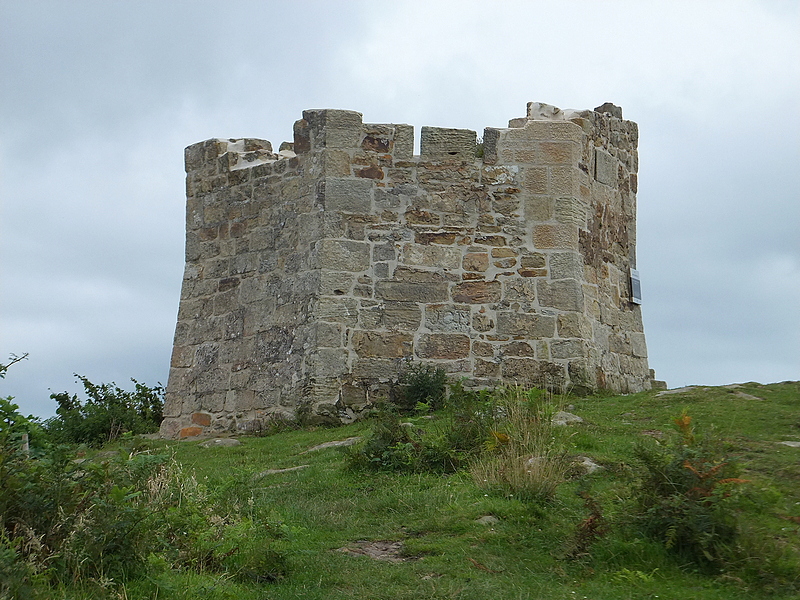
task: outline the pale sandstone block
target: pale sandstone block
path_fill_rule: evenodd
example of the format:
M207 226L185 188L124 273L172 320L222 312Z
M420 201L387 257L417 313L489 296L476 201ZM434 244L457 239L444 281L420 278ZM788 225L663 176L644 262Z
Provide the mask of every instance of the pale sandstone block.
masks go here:
M417 302L428 303L436 303L448 300L448 285L445 283L423 283L388 281L380 281L376 283L376 297L388 300Z
M553 337L555 332L555 316L520 313L509 311L498 311L497 316L497 333L515 336L522 336L528 338L546 338Z
M403 253L402 260L405 264L415 266L436 266L441 268L454 270L459 268L462 254L460 248L436 245L406 244L403 248Z
M347 240L339 240L323 239L317 243L317 260L319 265L326 269L338 271L364 271L370 266L371 249L369 243Z
M617 171L618 161L607 152L599 148L595 149L595 179L599 182L603 184L615 187L617 182Z
M447 159L473 160L475 156L476 144L476 132L471 130L433 127L423 126L421 132L421 146L420 155L422 160Z
M324 193L322 197L326 210L348 213L358 213L365 214L371 212L373 182L368 179L354 178L326 178L324 182Z
M416 354L421 358L450 360L464 358L468 357L470 350L470 340L467 335L443 333L434 333L432 334L423 334L419 336L416 346Z
M575 279L565 279L552 282L541 280L537 281L538 300L541 306L550 307L570 311L582 311L584 307L584 298L582 286Z
M429 329L434 331L457 332L470 332L471 314L470 307L465 305L439 304L426 305L425 312L425 326Z
M578 249L578 229L575 225L559 224L542 224L533 226L533 238L534 246L538 249Z

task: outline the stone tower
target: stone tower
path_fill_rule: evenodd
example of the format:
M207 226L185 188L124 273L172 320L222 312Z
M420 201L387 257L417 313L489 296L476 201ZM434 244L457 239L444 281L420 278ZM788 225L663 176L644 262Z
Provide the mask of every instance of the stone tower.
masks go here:
M186 262L161 434L170 437L257 427L267 418L292 415L299 409L319 420L350 421L386 392L409 362L432 364L476 386L516 383L561 389L639 391L652 386L639 305L631 300L631 271L635 266L638 127L611 103L585 111L567 111L532 102L525 117L511 120L508 128L486 128L481 146L472 130L422 127L420 155L414 156L414 129L408 125L362 123L361 113L341 110L308 110L294 126L294 141L274 153L270 143L260 139L211 139L185 149L187 202Z

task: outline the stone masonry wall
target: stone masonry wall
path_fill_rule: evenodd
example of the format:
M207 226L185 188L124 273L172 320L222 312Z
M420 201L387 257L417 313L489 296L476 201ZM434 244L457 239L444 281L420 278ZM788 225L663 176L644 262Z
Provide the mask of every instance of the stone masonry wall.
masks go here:
M420 156L413 156L413 129L410 125L363 124L359 113L339 110L307 110L295 125L294 141L276 154L266 140L210 140L186 148L187 224L186 265L161 434L169 437L260 427L266 419L303 413L323 421L351 421L389 390L409 362L432 364L479 387L502 383L633 392L651 387L640 307L630 302L629 269L634 268L638 129L611 103L590 111L567 111L531 102L526 118L513 119L505 129L486 128L480 158L475 131L422 127Z

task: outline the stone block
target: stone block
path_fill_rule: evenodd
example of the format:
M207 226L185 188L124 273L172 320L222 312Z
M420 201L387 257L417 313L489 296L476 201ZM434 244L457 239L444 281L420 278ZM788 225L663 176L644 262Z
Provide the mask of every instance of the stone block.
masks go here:
M409 333L387 332L374 332L358 330L352 333L352 347L360 358L402 358L412 355L413 338Z
M525 303L529 305L535 301L536 297L536 282L528 279L515 279L504 280L503 285L504 290L503 295L503 299L505 303L511 303L516 302Z
M342 324L321 322L318 322L313 325L314 333L314 340L317 346L328 348L337 348L342 346L342 337L343 329Z
M645 340L645 337L643 333L630 333L631 350L633 357L643 358L647 358L647 352Z
M320 282L319 293L322 295L333 295L340 296L349 294L353 286L355 279L355 275L351 272L338 272L325 269L320 271Z
M436 304L432 305L428 305L425 310L425 326L432 331L461 332L469 332L471 320L471 312L469 306L462 305L442 304Z
M531 358L535 357L535 349L527 342L518 341L516 342L512 342L502 346L501 351L502 356L531 357Z
M361 271L369 269L371 252L369 243L347 240L340 240L322 239L317 244L317 263L324 268L336 271Z
M473 314L472 325L475 330L481 333L491 331L495 326L495 321L491 314L484 312L478 312Z
M567 340L552 340L550 343L550 351L552 358L559 359L581 357L585 357L586 353L583 341L579 339L569 339Z
M600 183L614 187L616 186L617 180L618 160L601 148L595 148L595 179Z
M527 338L549 338L554 336L555 330L555 316L545 315L521 313L510 311L498 311L497 316L497 333L503 335L519 336Z
M579 280L583 279L584 273L584 265L582 256L576 252L556 252L550 255L549 264L550 276L552 280L563 279L572 279Z
M498 302L502 294L501 283L497 281L469 281L454 285L452 292L452 299L454 302L471 304L481 304Z
M370 358L359 358L353 362L352 371L352 376L356 378L364 379L395 380L399 375L402 367L403 361L396 359Z
M413 126L404 124L394 125L395 129L395 133L393 155L394 159L398 161L409 161L413 159L414 141L414 131Z
M505 358L502 363L502 377L506 382L521 385L539 385L540 362L535 359L527 358Z
M584 298L582 286L575 279L567 279L551 282L541 280L537 280L537 289L540 306L549 307L570 311L582 311L584 308Z
M456 239L456 234L452 232L421 232L417 231L415 235L415 241L419 244L435 244L450 245L455 243Z
M521 257L520 261L521 267L526 268L542 268L546 266L546 255L542 253L534 253L530 254L525 254Z
M395 281L377 281L375 291L376 297L386 300L403 301L427 303L438 303L448 300L448 287L447 283L422 283Z
M388 329L397 329L401 330L414 331L419 328L422 316L422 311L419 305L413 302L386 302L383 308L383 326Z
M348 354L347 350L339 348L320 348L306 359L311 365L311 372L313 376L318 378L339 377L348 372Z
M303 111L303 120L308 123L312 132L312 138L315 148L356 148L360 141L363 129L362 124L362 115L354 111L329 109L309 110ZM295 139L295 150L297 153L297 139Z
M490 357L494 357L494 348L493 344L485 342L474 340L472 343L472 351L475 356Z
M361 385L347 384L342 384L340 391L340 397L339 399L342 405L358 410L364 408L367 404L367 391L365 386Z
M442 246L436 245L406 244L403 248L403 255L402 260L406 265L435 267L452 270L459 268L461 261L461 250L457 247Z
M587 206L581 199L573 197L564 197L555 199L555 219L561 223L575 225L584 229L587 224Z
M475 244L491 246L507 246L507 238L503 236L497 235L491 235L489 236L476 236L474 240Z
M321 297L318 301L314 314L316 318L322 321L341 323L350 326L356 326L358 315L357 300L349 298Z
M473 373L475 377L498 378L500 377L501 371L500 364L495 362L480 359L476 359L474 366Z
M402 266L399 266L394 273L394 280L403 282L424 283L441 283L450 280L454 280L453 276L448 276L447 274L435 271Z
M567 224L548 224L546 223L533 226L533 238L534 246L539 249L578 249L578 229L575 225Z
M182 346L174 345L171 358L171 367L175 368L186 367L192 367L194 363L195 353L195 348L190 346Z
M465 271L482 272L487 271L489 264L489 258L487 253L469 252L464 255L462 266Z
M178 437L182 439L189 437L194 437L202 434L203 432L202 427L194 426L189 427L181 428Z
M435 333L431 334L423 334L419 336L416 346L416 353L420 358L453 360L468 357L470 350L470 340L467 335L443 333Z
M421 147L420 156L422 160L474 160L477 146L476 137L476 132L471 130L433 127L422 127L421 134Z
M321 199L326 210L349 213L367 214L371 212L373 183L369 179L331 178L326 178L320 192Z
M203 427L207 427L211 425L211 415L207 413L193 413L191 416L191 422L196 425Z

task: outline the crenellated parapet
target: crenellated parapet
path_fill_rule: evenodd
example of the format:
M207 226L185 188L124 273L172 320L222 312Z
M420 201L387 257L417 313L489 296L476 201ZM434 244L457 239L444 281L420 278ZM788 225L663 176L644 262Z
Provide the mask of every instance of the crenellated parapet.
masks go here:
M562 389L640 391L651 386L640 308L631 298L630 273L635 267L637 127L609 103L591 111L564 111L548 105L530 103L526 117L511 120L508 128L486 128L480 145L473 130L422 127L420 154L415 156L413 126L400 124L364 124L359 113L341 110L308 110L294 126L294 140L274 152L270 142L254 139L206 141L186 148L187 222L186 265L162 433L169 437L258 427L266 420L299 412L323 421L352 421L390 391L408 362L432 364L475 386L516 383Z

